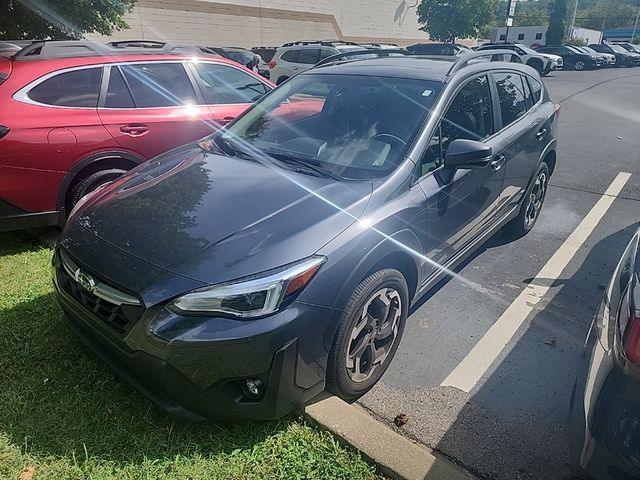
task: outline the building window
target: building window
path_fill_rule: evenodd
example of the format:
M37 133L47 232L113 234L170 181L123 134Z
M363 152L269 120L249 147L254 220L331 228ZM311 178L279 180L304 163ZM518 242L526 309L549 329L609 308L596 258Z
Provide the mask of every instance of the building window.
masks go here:
M543 33L536 33L535 38L537 40L541 40L543 36Z
M521 33L522 34L518 34L518 40L524 40L525 36L525 34Z
M501 34L499 39L501 40L499 41L505 41L506 39L506 34Z

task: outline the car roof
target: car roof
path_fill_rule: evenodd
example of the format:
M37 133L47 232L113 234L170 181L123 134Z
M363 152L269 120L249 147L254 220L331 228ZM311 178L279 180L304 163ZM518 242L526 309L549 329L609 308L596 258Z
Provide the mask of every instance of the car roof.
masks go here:
M335 74L380 76L434 81L443 82L449 78L449 73L455 63L464 59L464 57L455 57L443 56L439 58L415 56L405 56L403 57L383 57L335 63L308 70L300 75L317 74ZM476 62L466 66L462 69L468 73L508 68L518 70L527 73L523 64L506 62Z

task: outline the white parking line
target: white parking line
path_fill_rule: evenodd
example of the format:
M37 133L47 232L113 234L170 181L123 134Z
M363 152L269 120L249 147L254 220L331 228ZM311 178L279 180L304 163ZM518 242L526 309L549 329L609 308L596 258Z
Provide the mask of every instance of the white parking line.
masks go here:
M482 378L489 368L500 355L537 304L547 292L602 219L631 176L630 173L620 172L592 209L539 272L536 277L503 313L462 361L441 384L441 386L452 386L469 393Z

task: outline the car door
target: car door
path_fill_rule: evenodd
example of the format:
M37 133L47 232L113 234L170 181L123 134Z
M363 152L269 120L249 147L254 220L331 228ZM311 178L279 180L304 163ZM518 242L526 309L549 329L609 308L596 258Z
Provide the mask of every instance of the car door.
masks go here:
M197 140L213 132L218 128L207 105L201 105L193 85L182 62L167 62L125 63L106 67L103 92L98 110L102 123L121 147L148 159L183 144Z
M515 207L519 202L527 187L536 167L544 146L551 133L551 127L544 124L545 118L540 107L541 99L533 105L533 99L527 76L515 71L493 71L491 75L499 106L498 111L500 119L500 133L496 136L505 157L504 180L504 194L507 198L509 207Z
M197 62L188 66L194 70L194 75L202 92L203 98L216 122L222 125L228 124L247 109L256 101L273 89L257 75L244 68L219 63L207 62Z
M455 94L421 159L419 183L425 194L427 225L426 234L427 255L433 261L424 266L426 279L437 270L436 265L444 265L461 252L475 239L484 232L485 228L499 216L504 207L503 183L504 179L503 155L495 136L497 120L494 110L493 95L487 74L483 74L467 81ZM481 168L451 170L444 168L443 161L449 144L455 139L466 139L484 142L492 147L493 153L491 164Z

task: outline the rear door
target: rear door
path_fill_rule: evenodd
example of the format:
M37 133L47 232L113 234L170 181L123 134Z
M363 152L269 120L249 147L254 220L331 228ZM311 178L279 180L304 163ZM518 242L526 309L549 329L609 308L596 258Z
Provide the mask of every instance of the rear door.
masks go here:
M503 165L504 161L499 140L495 135L497 120L488 76L483 74L466 82L454 97L422 158L420 185L427 198L427 218L426 243L428 247L428 257L440 265L444 265L481 234L486 226L495 222L505 206L503 191L504 171ZM444 169L443 162L448 147L455 139L466 139L484 142L493 147L493 163L483 168L450 170ZM429 264L425 273L428 278L435 270L434 264Z
M193 71L202 93L204 103L207 104L213 118L219 124L224 125L232 121L265 94L271 91L272 87L255 74L244 68L218 63L197 62L189 66Z
M182 61L164 62L128 63L107 66L98 111L103 124L121 147L148 159L178 146L200 139L216 130L217 126L208 107L202 104Z
M505 186L504 193L508 198L509 205L515 207L521 199L533 175L539 159L551 135L551 126L545 124L547 118L542 97L542 85L536 80L531 77L535 84L535 97L529 84L528 75L524 75L514 71L501 71L491 73L493 85L499 105L500 129L499 138L505 161Z

